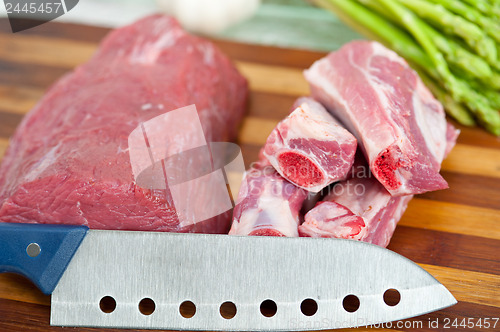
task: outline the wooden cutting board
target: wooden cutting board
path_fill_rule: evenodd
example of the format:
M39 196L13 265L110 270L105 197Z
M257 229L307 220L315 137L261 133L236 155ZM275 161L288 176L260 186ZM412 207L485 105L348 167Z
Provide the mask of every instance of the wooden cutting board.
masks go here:
M389 248L419 264L447 287L460 302L453 307L405 321L403 325L392 324L395 330L422 330L427 331L446 330L446 322L452 330L454 320L459 324L470 317L476 325L480 319L500 317L500 140L479 129L459 127L462 131L457 145L442 166L442 174L449 183L450 189L420 195L413 199L397 228ZM62 75L88 59L96 49L98 43L109 29L51 22L21 33L11 34L7 20L0 20L0 159L4 153L10 137L26 112L30 110L48 87ZM256 160L259 149L276 123L285 116L296 97L308 94L308 88L301 71L325 54L321 53L273 48L222 41L214 42L233 59L240 70L249 79L251 91L248 113L242 125L239 137L246 165ZM12 274L0 274L0 331L110 331L105 329L49 327L50 297L42 294L25 278ZM464 328L459 326L457 330L484 331L484 327ZM429 321L439 321L439 329L429 327ZM500 330L500 321L495 329Z

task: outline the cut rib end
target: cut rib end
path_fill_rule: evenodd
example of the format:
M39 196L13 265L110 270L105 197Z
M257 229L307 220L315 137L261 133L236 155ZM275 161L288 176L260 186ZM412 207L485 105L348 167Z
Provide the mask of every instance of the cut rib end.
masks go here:
M397 179L396 170L402 166L400 160L398 156L400 152L399 148L394 149L390 146L389 148L381 152L377 157L374 162L373 168L373 172L376 177L384 186L388 190L394 190L401 186L401 182Z
M309 158L301 154L294 152L288 151L279 155L278 158L279 167L281 172L285 178L299 186L306 188L317 186L325 181L325 176L319 167Z
M263 228L261 229L257 229L253 231L248 234L250 236L268 236L285 237L285 235L278 231L274 229L270 228Z

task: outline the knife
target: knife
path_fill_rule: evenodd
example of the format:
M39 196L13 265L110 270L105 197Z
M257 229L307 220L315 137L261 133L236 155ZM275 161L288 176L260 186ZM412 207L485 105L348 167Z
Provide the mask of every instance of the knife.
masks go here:
M281 331L330 329L363 326L404 319L448 307L457 302L448 290L427 272L411 261L387 249L355 240L267 237L251 237L223 235L125 231L91 230L84 226L76 226L0 223L0 272L16 272L28 277L46 294L51 294L51 325L123 328L190 330L247 331ZM387 302L387 295L392 292L397 295L393 303Z

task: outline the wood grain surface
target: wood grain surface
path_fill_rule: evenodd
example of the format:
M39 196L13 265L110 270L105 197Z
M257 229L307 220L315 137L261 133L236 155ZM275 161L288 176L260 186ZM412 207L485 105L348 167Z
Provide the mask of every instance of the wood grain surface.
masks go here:
M420 195L413 199L397 228L389 248L419 264L447 287L460 302L455 306L406 321L390 330L413 330L430 331L445 330L484 331L484 327L444 329L445 320L479 319L500 317L500 140L479 129L459 127L462 131L456 147L444 163L442 173L451 189ZM0 19L0 160L7 148L9 138L26 113L33 107L49 86L65 73L84 62L92 55L107 29L70 24L48 23L20 33L12 34L7 21ZM247 116L241 126L239 141L247 165L256 160L259 149L276 123L286 115L296 97L308 94L308 88L301 71L325 54L323 53L240 44L223 41L213 41L231 58L250 82L251 93ZM0 331L112 331L107 329L49 327L50 298L37 290L31 282L16 274L0 274ZM439 328L429 328L429 321L439 320ZM366 331L374 329L358 328L357 331ZM500 330L500 322L495 329Z

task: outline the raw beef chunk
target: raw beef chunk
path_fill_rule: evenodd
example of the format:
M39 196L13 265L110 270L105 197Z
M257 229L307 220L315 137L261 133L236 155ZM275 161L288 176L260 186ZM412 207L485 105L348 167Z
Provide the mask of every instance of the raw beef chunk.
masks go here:
M43 98L24 119L11 139L10 146L0 168L0 222L11 222L80 224L100 229L226 233L230 226L230 211L198 223L186 224L180 223L167 190L152 190L138 186L133 175L128 149L128 135L144 122L170 111L195 103L207 142L235 139L238 125L243 116L248 84L227 58L209 42L184 32L175 20L166 16L154 15L110 33L90 61L65 76L52 86ZM165 142L170 150L183 151L190 142L190 133L188 132L174 142Z

